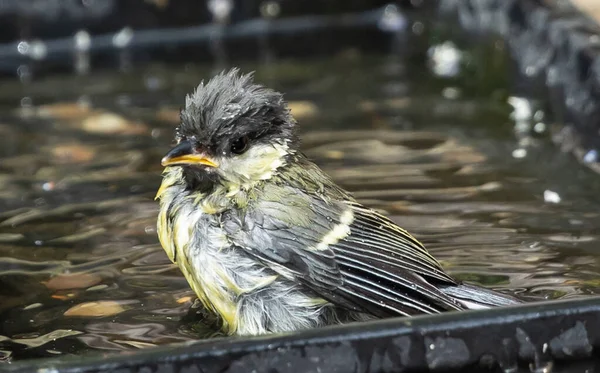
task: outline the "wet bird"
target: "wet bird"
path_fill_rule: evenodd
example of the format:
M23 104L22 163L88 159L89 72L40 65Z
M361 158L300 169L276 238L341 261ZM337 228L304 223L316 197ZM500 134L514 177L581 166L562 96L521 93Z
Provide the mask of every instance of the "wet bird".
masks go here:
M157 225L160 242L171 261L177 264L205 308L220 317L223 331L232 335L253 335L297 330L347 322L516 304L518 299L486 289L461 283L450 277L417 239L383 215L360 204L300 151L295 122L282 94L255 83L251 74L245 75L235 69L219 74L187 96L176 133L176 145L161 159L165 169L157 197L161 201Z

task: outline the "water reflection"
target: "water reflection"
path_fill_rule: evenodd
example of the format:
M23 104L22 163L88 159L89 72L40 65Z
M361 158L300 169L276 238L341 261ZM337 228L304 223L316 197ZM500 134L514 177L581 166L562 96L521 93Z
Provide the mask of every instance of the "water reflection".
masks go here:
M152 199L160 181L159 159L169 146L183 96L211 70L187 69L183 75L155 70L128 77L129 85L123 84L123 76L78 76L79 91L67 89L75 82L54 82L54 103L33 83L31 87L31 101L44 103L0 112L0 334L0 360L82 353L89 350L132 350L214 335L212 320L203 320L202 310L192 307L195 297L177 268L171 264L158 244L155 229L157 205ZM423 83L424 66L405 67L401 61L341 57L311 65L273 65L269 72L270 80L285 92L302 126L304 151L364 203L380 210L420 238L451 273L459 278L532 298L574 297L598 291L598 202L585 182L573 182L582 176L578 164L566 155L560 155L546 168L537 159L546 159L552 147L542 144L529 148L527 157L514 159L508 105L501 106L494 100L479 100L477 89L461 86L459 97L444 98L442 80ZM149 75L162 82L147 95ZM544 198L545 190L559 194L560 200ZM405 71L418 69L423 75L408 76ZM128 97L124 103L114 97Z
M190 337L174 336L164 325L157 323L129 324L124 324L116 322L100 322L96 323L91 323L86 326L87 335L79 337L85 344L95 349L110 350L129 350L133 347L138 349L150 347L160 344L180 342L190 340Z

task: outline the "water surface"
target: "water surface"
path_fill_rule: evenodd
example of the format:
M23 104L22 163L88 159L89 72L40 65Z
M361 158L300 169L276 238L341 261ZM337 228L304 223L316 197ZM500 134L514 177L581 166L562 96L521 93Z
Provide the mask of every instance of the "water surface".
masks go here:
M576 297L595 293L599 290L598 201L596 176L549 142L550 118L534 108L530 116L516 116L507 98L514 93L503 45L490 42L490 46L460 52L472 57L454 74L433 69L425 52L401 58L393 54L364 56L354 50L325 59L275 63L271 66L242 65L244 71L257 69L257 80L285 92L302 129L303 147L307 154L366 205L382 210L421 240L454 277L532 299ZM185 94L216 71L211 67L190 65L165 67L155 66L126 74L98 72L85 77L55 76L28 83L6 82L0 93L0 361L100 351L125 351L205 337L214 332L209 325L199 324L190 310L195 298L178 269L170 263L157 242L155 223L158 204L152 200L160 182L160 158L168 150Z

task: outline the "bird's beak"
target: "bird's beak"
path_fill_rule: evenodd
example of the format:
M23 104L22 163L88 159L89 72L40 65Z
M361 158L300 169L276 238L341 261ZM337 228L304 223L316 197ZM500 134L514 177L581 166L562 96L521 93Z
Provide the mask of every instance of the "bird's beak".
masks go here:
M192 145L189 141L181 141L178 145L173 148L162 158L161 162L162 166L189 165L203 165L217 168L219 165L205 155L207 154L196 153Z

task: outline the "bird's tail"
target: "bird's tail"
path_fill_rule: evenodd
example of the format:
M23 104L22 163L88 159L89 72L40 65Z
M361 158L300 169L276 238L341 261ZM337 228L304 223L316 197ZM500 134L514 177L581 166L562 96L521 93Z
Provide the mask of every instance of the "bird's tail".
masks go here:
M449 296L455 299L467 309L484 309L496 307L515 305L522 303L522 301L518 299L508 295L484 288L466 284L459 284L461 285L441 288L442 291Z

